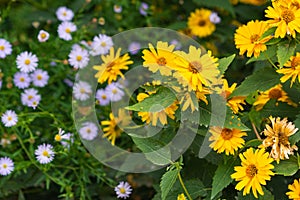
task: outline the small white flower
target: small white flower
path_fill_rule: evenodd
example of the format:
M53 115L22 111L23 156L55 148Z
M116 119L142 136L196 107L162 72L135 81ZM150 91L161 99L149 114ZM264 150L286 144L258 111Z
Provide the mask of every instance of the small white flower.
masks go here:
M17 64L17 68L22 72L28 73L34 71L38 65L38 59L36 55L26 51L18 55L17 58L16 62Z
M59 7L56 12L56 14L57 18L61 21L71 21L74 16L74 14L72 10L67 8L67 7L62 6L64 7Z
M49 34L49 33L43 30L40 30L38 36L39 37L37 37L39 42L44 42L48 40L50 35Z
M9 175L14 169L14 164L12 160L8 157L3 157L1 158L0 159L0 174L3 176Z
M122 11L122 6L118 5L114 5L114 7L113 8L115 13L121 13Z
M110 49L113 45L113 43L112 38L104 34L99 34L99 35L94 37L93 40L91 47L91 51L90 53L92 56L103 55L108 53Z
M132 192L132 189L129 183L127 182L123 182L123 181L119 183L115 188L116 189L114 189L117 195L117 198L123 198L125 199L129 197Z
M58 32L59 38L63 39L67 41L72 40L72 36L71 33L76 31L77 29L77 27L74 23L65 21L61 23L58 27Z
M70 143L74 143L73 142L72 134L70 133L65 133L65 131L60 128L59 127L59 131L57 135L56 133L54 140L55 138L55 141L60 142L63 146L68 148L70 147Z
M133 42L131 43L130 43L128 47L128 51L133 55L137 54L141 48L141 44L138 42Z
M18 120L17 113L16 115L15 111L11 110L7 110L4 114L3 113L1 119L3 123L6 127L11 127L17 124Z
M110 103L110 99L109 95L108 95L106 90L102 89L98 89L95 96L101 106L105 106L109 104Z
M74 67L76 69L80 68L79 69L83 68L87 66L89 61L89 56L88 51L84 49L79 46L80 47L73 48L70 53L69 55L69 59L68 60L70 65Z
M38 105L41 99L41 96L39 95L37 90L32 88L28 89L25 89L23 93L21 93L21 101L23 105L34 108L35 109Z
M37 159L39 163L44 164L50 163L54 158L54 154L55 154L53 150L53 146L49 144L44 144L46 143L39 145L37 149L35 151L36 159Z
M125 93L121 90L123 86L117 82L113 82L107 86L106 89L105 89L108 95L110 100L113 102L115 102L121 100Z
M44 87L48 82L49 76L47 72L48 71L44 71L40 69L38 69L34 71L31 75L32 81L33 81L33 85L37 87Z
M73 89L73 94L75 98L75 99L83 101L89 99L92 92L92 88L91 87L88 83L83 81L78 81L80 82L75 83Z
M82 138L86 140L92 140L96 138L98 134L98 129L96 125L94 123L90 122L85 122L84 124L83 122L81 129L80 127L79 133Z
M209 17L211 22L215 24L217 24L221 22L221 19L216 12L212 12Z
M12 46L7 40L0 38L0 58L2 58L2 59L6 57L6 56L11 54L12 52Z
M14 74L14 78L13 81L17 88L18 87L19 89L23 89L29 87L31 80L30 76L26 73L22 72L17 72Z

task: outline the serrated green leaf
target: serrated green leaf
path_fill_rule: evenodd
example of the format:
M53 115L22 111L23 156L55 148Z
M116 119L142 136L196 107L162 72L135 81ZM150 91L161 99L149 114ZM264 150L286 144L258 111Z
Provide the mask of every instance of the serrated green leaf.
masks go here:
M244 196L242 191L241 190L238 194L238 200L251 200L255 199L262 200L274 200L274 197L271 192L264 187L262 185L262 190L263 188L264 195L259 195L258 193L258 198L255 198L253 194L252 195L252 191L251 193Z
M174 169L174 170L167 171L162 177L160 184L161 194L161 199L164 200L165 200L168 194L172 188L175 183L176 182L179 171L178 169Z
M245 144L244 148L249 147L257 147L262 144L262 141L258 139L253 139L248 141L245 143Z
M234 172L234 167L237 163L237 158L235 158L231 157L226 163L223 163L220 165L218 167L213 178L212 188L211 199L212 199L220 192L232 182L234 180L230 177Z
M146 98L142 101L134 105L125 107L126 109L135 111L150 112L158 112L168 107L172 104L173 104L176 99L176 97L174 93L169 89L164 87L162 87L158 89L157 93L153 94Z
M276 55L277 47L275 46L269 46L266 51L261 52L259 56L257 58L253 57L249 59L246 63L247 64L251 63L252 62L267 60L275 56Z
M293 121L295 122L293 122L298 129L298 131L293 135L289 138L289 140L291 144L292 145L293 145L299 141L300 141L300 130L299 132L300 128L300 114L296 116L297 118Z
M276 100L274 99L270 99L265 105L261 111L259 111L261 117L266 118L270 116L282 117L282 118L286 117L293 118L298 114L298 110L294 107L287 104L288 103L280 102L276 102Z
M298 161L297 157L293 156L289 156L291 157L287 160L282 160L278 163L280 164L274 163L274 172L279 175L290 176L294 175L298 170L299 168Z
M280 76L274 69L269 67L265 67L264 69L258 70L244 80L241 85L236 88L230 96L230 97L237 96L247 96L252 93L256 91L256 90L265 91L276 85L280 83Z
M262 39L268 36L274 35L275 31L277 28L278 27L272 27L270 28L261 35L260 39Z
M219 67L218 67L220 71L220 74L224 74L224 73L227 69L230 64L231 64L234 59L236 55L234 53L233 55L219 59Z
M227 11L233 16L235 16L235 13L232 5L229 0L208 0L210 1L206 0L193 0L194 2L200 6L203 6L211 8L222 8Z
M285 63L289 60L292 55L293 57L296 48L296 44L294 40L290 41L288 41L280 43L276 46L278 46L277 52L277 56L279 64L279 67L282 68Z

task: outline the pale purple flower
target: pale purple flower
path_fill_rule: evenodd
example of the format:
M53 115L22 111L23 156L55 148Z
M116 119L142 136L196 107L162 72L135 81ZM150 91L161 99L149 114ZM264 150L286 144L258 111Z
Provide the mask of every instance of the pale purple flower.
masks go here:
M1 118L2 122L3 123L5 127L11 127L17 124L18 120L18 117L16 113L14 112L16 111L11 110L7 110L6 112L2 114Z
M209 17L211 22L215 24L217 24L221 22L221 19L216 12L212 12Z
M132 192L132 189L129 183L127 182L122 181L122 182L119 183L114 189L117 195L117 198L121 198L125 199L129 197Z
M108 95L106 90L102 89L98 89L95 96L101 106L105 106L109 104L110 102L110 96Z
M34 108L35 109L38 105L41 99L41 96L39 95L37 90L32 88L28 89L25 89L23 93L21 93L21 101L23 105Z
M143 2L142 2L139 9L140 14L144 16L147 16L147 12L149 8L149 5L147 3Z
M98 129L96 125L94 123L90 122L84 122L79 130L79 133L82 138L86 140L92 140L96 138L98 134Z
M68 7L61 6L63 7L59 7L56 12L56 14L57 18L61 21L71 21L74 16L74 14L72 10L67 8Z
M33 85L37 87L45 87L43 86L47 85L49 77L48 72L46 71L40 70L42 69L38 69L34 71L31 75L32 81L33 81Z
M14 162L8 157L1 157L0 160L0 174L3 176L9 175L14 169Z
M90 98L90 96L92 92L92 90L91 85L86 82L82 81L78 81L80 82L75 83L73 87L73 94L75 99L79 100L84 101Z
M141 44L138 42L131 42L128 47L128 51L133 55L137 54L141 48Z
M37 37L39 42L45 42L49 39L49 35L50 36L48 32L43 30L40 30L38 36L39 37Z
M82 48L78 45L80 47L74 47L71 51L69 55L69 59L68 60L70 65L74 67L76 69L81 69L87 66L89 62L89 55L88 51Z
M14 74L14 78L13 81L17 88L18 87L19 89L23 89L29 87L31 80L31 79L28 73L21 72L17 72Z
M0 58L2 58L2 59L6 57L6 56L11 54L12 52L12 45L6 40L2 38L0 38Z
M36 159L37 159L39 163L44 164L50 163L54 158L54 154L55 154L53 150L53 146L50 144L44 144L46 143L39 145L37 149L35 151Z
M107 94L112 102L115 102L121 100L125 93L124 92L122 89L123 86L121 85L117 82L113 82L107 86L105 90L106 90Z
M122 6L118 5L114 5L114 7L113 8L115 13L121 13L122 11Z
M38 65L38 59L36 55L26 51L18 55L16 61L18 70L19 68L21 72L23 72L28 73L34 71Z
M174 39L170 42L170 44L175 46L175 50L179 50L182 46L180 42L178 40Z
M72 40L72 36L71 33L76 31L77 30L77 26L73 23L71 22L66 21L62 22L58 27L58 30L57 30L59 37L59 38L63 39L67 41Z
M99 34L99 35L94 37L93 40L91 47L91 49L90 53L92 56L103 55L108 53L110 49L113 45L113 43L112 38L104 34Z

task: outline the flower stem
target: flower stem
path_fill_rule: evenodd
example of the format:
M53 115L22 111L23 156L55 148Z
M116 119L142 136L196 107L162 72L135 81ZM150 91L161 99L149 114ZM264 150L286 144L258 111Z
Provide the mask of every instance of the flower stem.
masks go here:
M254 123L252 122L251 124L255 133L257 138L260 140L261 140L261 138L258 132Z
M178 172L178 178L183 189L187 196L189 200L193 200L188 191L187 188L186 188L181 176L180 172Z

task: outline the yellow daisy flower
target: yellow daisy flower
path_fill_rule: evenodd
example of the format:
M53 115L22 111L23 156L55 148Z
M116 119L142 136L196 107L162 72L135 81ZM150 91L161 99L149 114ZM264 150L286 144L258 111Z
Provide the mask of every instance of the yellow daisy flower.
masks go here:
M98 82L101 84L105 82L107 80L109 85L112 81L116 81L117 77L120 76L124 79L124 76L121 70L127 70L129 65L133 63L133 61L129 60L130 58L127 53L124 55L120 57L121 48L119 48L115 54L114 49L114 47L110 48L110 52L107 56L103 55L101 57L103 64L93 66L94 69L99 71L95 74L96 79L97 78L98 78Z
M241 3L254 5L259 6L260 6L266 3L268 1L266 0L239 0Z
M269 158L269 154L264 151L264 149L258 149L253 152L253 148L248 148L244 153L240 153L239 156L241 160L241 166L235 166L234 169L236 172L231 175L231 179L232 178L239 182L235 188L240 191L244 188L243 193L244 196L250 193L250 189L252 188L253 195L258 198L257 192L262 195L264 195L263 189L262 189L261 185L266 185L266 180L270 180L272 175L275 174L270 170L275 167L271 164L274 159Z
M200 37L205 37L211 35L215 30L216 29L215 24L213 24L210 20L210 16L212 12L210 10L201 8L203 9L196 9L195 12L192 12L189 17L188 20L187 25L188 23L188 27L191 31L191 34Z
M213 141L210 145L211 148L219 153L225 152L226 155L232 154L233 155L235 151L243 146L245 142L243 138L242 137L247 135L246 132L242 132L241 130L218 127L212 127L208 130L212 135L209 139L209 141Z
M138 117L139 115L142 119L142 121L147 123L148 124L152 123L153 126L156 126L158 121L159 120L162 125L166 125L167 123L167 117L172 118L170 119L175 119L175 111L177 110L178 106L178 102L176 101L174 101L174 103L168 107L158 112L138 112ZM137 97L138 102L140 102L144 100L145 98L149 97L149 94L143 93L139 93Z
M188 54L184 52L180 51L176 51L175 54L179 56L177 56L174 62L175 64L173 68L176 72L174 73L174 77L178 79L180 83L184 86L188 86L188 89L196 91L197 90L202 91L203 85L208 86L216 82L218 77L220 73L217 67L218 66L217 59L212 56L210 50L205 54L201 55L202 51L200 49L190 45Z
M261 38L264 32L268 30L268 26L265 22L256 20L256 21L251 20L253 21L248 22L247 25L243 25L237 29L235 34L234 36L235 44L237 49L240 49L240 53L238 54L243 55L247 50L247 57L251 57L253 53L255 58L256 57L257 57L261 54L259 53L265 51L267 48L265 44L267 41L271 39L271 36L265 37L266 38Z
M287 195L289 199L298 200L300 200L300 179L298 180L295 179L293 183L294 184L290 184L288 185L288 189L292 191L287 192L286 195Z
M292 56L288 62L284 65L286 67L277 70L278 73L283 74L285 75L280 78L280 80L283 84L284 83L289 79L291 79L291 83L290 86L291 88L296 79L298 76L298 81L300 84L300 53L297 52L296 56Z
M148 68L150 71L154 73L158 71L162 74L161 75L169 76L173 73L172 72L170 68L171 67L173 66L173 62L175 58L175 56L173 53L173 51L175 47L176 46L172 45L169 46L167 42L164 42L158 41L155 49L152 44L149 44L149 47L150 51L148 50L144 50L142 51L143 55L142 58L144 59L143 66Z
M296 107L297 107L297 104L296 104L289 99L286 92L282 89L282 85L280 84L277 85L266 91L261 93L253 104L256 108L256 110L261 110L268 101L272 99L276 99L277 102L285 102L290 105Z
M296 36L296 32L300 32L300 10L298 6L294 3L292 2L300 3L295 1L291 1L291 2L286 4L286 5L279 3L273 2L272 5L267 8L265 16L272 19L266 21L269 25L271 27L277 27L275 33L275 38L279 37L283 38L287 35L285 34L291 35L294 39Z
M186 198L184 194L182 193L178 195L177 200L186 200Z
M298 149L296 145L291 146L289 141L289 137L296 133L299 130L292 123L287 121L287 117L282 120L281 121L279 117L275 118L271 117L269 117L269 118L271 122L271 127L270 125L266 125L266 127L263 132L263 133L266 137L263 141L262 145L261 146L265 148L266 148L270 147L271 149L270 156L279 163L280 159L289 159L289 155L293 155L293 150L297 150Z

